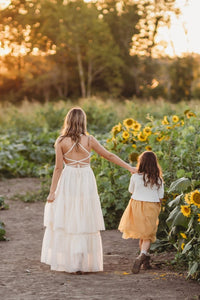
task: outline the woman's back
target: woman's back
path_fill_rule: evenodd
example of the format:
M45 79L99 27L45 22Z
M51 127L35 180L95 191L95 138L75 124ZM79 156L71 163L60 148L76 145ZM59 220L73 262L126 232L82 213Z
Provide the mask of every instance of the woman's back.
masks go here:
M89 164L90 160L91 145L89 136L82 135L80 139L80 141L77 146L76 143L69 137L65 137L61 142L60 141L63 154L63 159L66 164L73 165L82 165Z

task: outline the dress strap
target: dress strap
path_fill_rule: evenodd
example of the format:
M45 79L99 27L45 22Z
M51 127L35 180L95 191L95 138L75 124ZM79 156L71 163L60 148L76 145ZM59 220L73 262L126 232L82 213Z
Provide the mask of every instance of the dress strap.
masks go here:
M64 152L64 156L68 154L68 153L72 151L76 144L77 143L74 143L69 150L65 153Z
M90 164L88 162L84 162L90 158L91 154L81 143L78 143L79 146L88 154L87 157L83 158L79 160L72 159L67 157L67 154L72 151L76 144L75 142L68 151L63 155L63 156L70 162L65 165L69 165L73 166L78 165L82 165L86 166Z
M86 152L90 155L90 152L80 143L77 144Z

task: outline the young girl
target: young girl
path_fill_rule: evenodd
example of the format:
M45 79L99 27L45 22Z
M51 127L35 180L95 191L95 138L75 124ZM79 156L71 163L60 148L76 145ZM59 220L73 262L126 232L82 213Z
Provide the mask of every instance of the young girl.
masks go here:
M133 265L132 272L134 273L138 273L142 264L143 264L144 269L150 268L150 256L148 252L149 251L151 242L155 242L158 223L158 218L160 211L162 199L164 195L164 189L161 169L158 163L156 155L150 151L145 151L138 157L137 173L132 175L129 186L129 190L132 195L128 205L122 216L118 229L123 233L123 238L126 239L130 238L139 239L140 255L136 259Z
M92 170L90 167L90 157L92 149L100 155L110 161L128 170L133 173L135 169L115 155L109 152L103 147L99 143L93 136L88 136L86 126L86 116L83 110L77 107L70 110L65 119L62 134L55 143L56 157L55 167L52 179L50 190L45 207L44 218L44 225L46 228L43 240L41 258L41 262L51 265L51 270L82 273L83 272L95 272L103 270L102 244L101 240L100 231L105 229L95 178Z

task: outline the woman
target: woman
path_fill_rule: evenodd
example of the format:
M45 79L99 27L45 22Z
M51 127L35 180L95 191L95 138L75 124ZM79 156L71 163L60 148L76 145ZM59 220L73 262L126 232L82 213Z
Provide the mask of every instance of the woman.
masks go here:
M115 155L106 150L93 136L88 136L86 126L86 116L84 112L81 108L77 107L71 109L66 116L63 127L62 134L55 143L56 157L55 167L52 179L50 190L45 207L44 220L45 231L42 248L41 261L50 265L52 270L71 272L95 272L103 270L103 262L102 245L100 231L105 229L95 178L92 170L90 167L90 154L92 149L106 159L124 168L133 173L135 169Z

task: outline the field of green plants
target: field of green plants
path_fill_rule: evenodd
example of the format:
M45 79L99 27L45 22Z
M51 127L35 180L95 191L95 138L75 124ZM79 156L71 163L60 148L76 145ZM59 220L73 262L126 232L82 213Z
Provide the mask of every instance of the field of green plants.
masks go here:
M199 102L195 101L187 103L172 104L160 100L156 101L140 101L135 99L122 102L116 101L110 101L104 102L98 99L94 99L82 100L76 103L84 109L87 115L89 133L94 135L106 148L132 164L136 165L138 155L145 150L152 150L157 154L163 173L165 184L165 198L163 202L158 233L158 241L152 246L152 250L162 251L171 248L176 249L175 263L185 263L188 267L188 277L195 279L200 279L200 152L200 124L199 119L200 113ZM52 174L54 165L54 150L53 145L61 129L64 117L74 103L61 101L57 103L42 104L25 102L19 107L9 106L0 108L0 174L1 178L22 177L40 177L46 183L36 198L44 200L48 192L49 180ZM131 194L127 191L130 178L130 174L125 170L105 160L93 153L91 164L95 174L107 229L117 228L121 216L129 200ZM22 199L29 202L36 197L28 194Z

